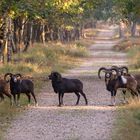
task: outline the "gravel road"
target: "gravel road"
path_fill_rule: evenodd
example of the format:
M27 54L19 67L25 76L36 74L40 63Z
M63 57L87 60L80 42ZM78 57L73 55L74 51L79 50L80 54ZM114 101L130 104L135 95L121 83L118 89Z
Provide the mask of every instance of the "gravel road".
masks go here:
M57 107L58 101L58 97L53 91L51 87L51 83L45 83L50 85L48 85L42 89L42 91L39 95L39 107L31 107L24 112L24 113L13 120L13 121L7 132L5 139L10 140L111 140L111 134L115 117L116 111L116 107L112 107L108 106L110 103L110 94L106 91L104 81L98 79L97 74L98 69L102 66L119 65L127 65L127 59L126 54L119 52L114 52L112 49L113 45L117 44L119 40L113 40L112 38L115 33L115 27L111 27L106 27L99 32L98 36L95 40L95 44L90 47L90 57L83 60L83 64L78 68L70 70L62 76L73 78L78 78L83 81L84 85L84 92L86 93L89 104L88 106L84 106L84 100L81 96L81 98L79 106L74 106L77 97L73 94L65 94L64 98L64 102L65 106L61 107ZM117 100L117 104L121 101Z

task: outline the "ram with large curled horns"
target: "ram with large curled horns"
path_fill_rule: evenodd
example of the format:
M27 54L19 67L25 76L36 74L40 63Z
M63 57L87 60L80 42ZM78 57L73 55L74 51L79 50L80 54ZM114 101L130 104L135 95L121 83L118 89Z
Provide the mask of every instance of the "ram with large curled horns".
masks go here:
M31 95L33 96L35 103L35 105L37 105L37 101L34 93L34 85L32 81L28 79L22 79L22 75L20 74L18 74L6 73L4 77L5 80L8 80L6 79L9 75L10 78L9 83L10 81L10 86L11 94L13 95L15 104L18 105L19 105L19 101L20 95L21 93L25 93L27 95L29 104L30 104L31 99Z
M135 78L135 79L137 82L137 88L139 95L140 93L140 74L135 74L133 75L129 73L128 67L124 66L112 66L112 68L117 68L119 70L120 74L120 75L125 76L125 75L130 76L134 78ZM125 88L123 91L124 97L125 97L126 92ZM133 94L132 92L131 94Z
M104 67L101 67L98 71L98 76L100 80L101 78L101 74L100 76L101 71L105 73L105 79L106 89L111 92L111 105L115 105L115 100L116 94L118 89L121 88L127 89L131 91L131 94L136 95L138 98L137 83L137 82L133 76L127 75L127 74L122 76L119 72L121 71L117 70L119 69L114 67L108 69Z

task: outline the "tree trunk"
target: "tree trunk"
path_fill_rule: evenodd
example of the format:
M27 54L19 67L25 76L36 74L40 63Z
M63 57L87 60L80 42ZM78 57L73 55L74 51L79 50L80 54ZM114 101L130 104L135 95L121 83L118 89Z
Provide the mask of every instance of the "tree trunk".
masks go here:
M18 31L19 36L18 49L19 54L20 53L22 48L23 48L24 44L23 38L24 28L25 24L23 23L25 22L24 19L21 19L20 27Z
M41 26L41 40L44 45L45 43L45 25L43 23Z
M121 24L119 24L119 38L123 38L124 36L124 35Z
M17 53L17 52L18 48L17 50L18 42L19 42L18 39L18 27L19 29L18 24L18 19L14 19L13 22L14 26L14 30L13 39L15 46L15 50L13 51Z
M26 33L25 37L26 35L24 46L25 44L25 47L23 51L24 52L26 52L28 50L29 46L32 46L33 41L32 43L33 31L33 25L32 24L34 23L31 22L29 24L28 22L26 29L27 30Z
M7 38L8 36L7 45L7 62L10 62L12 59L12 44L13 46L12 41L13 37L12 33L13 35L12 30L12 20L9 16L8 19L8 31Z
M4 38L3 51L3 62L4 64L7 57L8 41L8 36L7 38L8 32L8 19L7 15L5 15L4 20L5 24L4 31Z
M136 21L133 21L131 27L131 36L134 37L136 32Z

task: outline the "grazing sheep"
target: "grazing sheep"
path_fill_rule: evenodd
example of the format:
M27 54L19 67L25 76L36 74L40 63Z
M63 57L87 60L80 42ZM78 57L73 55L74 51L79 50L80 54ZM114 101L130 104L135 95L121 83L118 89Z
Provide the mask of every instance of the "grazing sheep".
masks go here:
M13 95L15 104L18 105L19 105L20 92L21 93L25 93L27 95L29 104L30 104L31 97L30 94L33 96L35 103L35 105L37 105L37 101L34 93L34 85L32 81L28 79L21 79L22 75L21 77L21 74L18 74L6 73L4 77L5 77L5 80L7 76L10 76L10 86L11 94ZM16 98L16 94L17 96L17 101Z
M0 97L2 102L4 100L4 96L5 94L8 98L9 96L11 106L13 104L12 99L12 95L10 93L9 85L6 81L1 79L0 82Z
M55 93L58 93L59 102L59 106L63 105L63 99L64 93L70 93L74 92L76 94L77 98L76 106L77 105L79 104L80 94L84 97L86 106L88 103L85 93L83 91L83 84L80 80L76 79L72 79L62 78L61 74L57 72L53 72L48 76L49 78L52 82L52 86L54 90Z
M114 105L115 105L115 98L117 90L117 89L122 88L123 88L127 89L131 91L131 94L133 94L137 96L138 98L137 86L137 82L134 77L130 76L126 76L128 75L121 77L123 76L119 75L119 73L118 69L113 68L111 69L107 69L103 67L101 67L98 71L98 76L101 80L100 72L102 71L105 72L105 77L106 89L111 92L111 104ZM116 74L113 73L115 70Z

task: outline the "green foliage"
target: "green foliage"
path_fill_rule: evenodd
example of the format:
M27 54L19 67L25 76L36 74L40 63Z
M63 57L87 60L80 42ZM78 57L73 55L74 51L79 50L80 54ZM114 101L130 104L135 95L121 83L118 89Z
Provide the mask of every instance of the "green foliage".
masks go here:
M117 14L121 16L120 17L123 19L126 19L130 21L135 21L139 19L140 17L140 9L139 11L140 7L140 3L139 0L115 0L115 7L116 7L115 9Z

